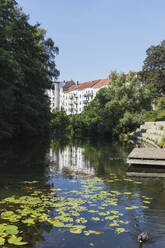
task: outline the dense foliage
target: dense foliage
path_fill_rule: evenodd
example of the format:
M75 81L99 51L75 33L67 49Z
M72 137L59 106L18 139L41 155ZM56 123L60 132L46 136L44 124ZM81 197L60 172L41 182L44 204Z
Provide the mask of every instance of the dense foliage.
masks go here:
M141 78L142 81L150 87L151 91L155 93L155 96L165 96L165 40L163 40L159 45L153 46L147 49L146 53L147 55L146 59L144 61L144 65L140 74Z
M54 137L54 135L56 136L60 135L61 136L69 134L70 126L70 122L69 118L63 110L62 111L58 111L57 109L53 111L50 125L51 127L52 133Z
M165 121L165 98L163 97L159 99L156 103L156 109L154 110L148 111L145 115L145 121Z
M52 79L57 77L59 73L55 67L54 58L58 51L51 39L45 39L45 31L39 28L39 24L33 25L28 24L28 16L24 14L15 1L16 0L0 0L0 100L1 104L0 113L0 139L7 138L11 138L21 136L31 136L44 134L48 131L50 119L49 100L45 93L47 89L51 87Z
M114 138L118 137L122 134L127 133L135 129L143 120L143 115L145 111L151 109L151 104L148 89L142 86L139 80L134 72L130 72L127 78L123 73L119 74L112 72L110 76L111 80L109 87L104 89L100 90L93 102L89 105L82 115L82 119L84 123L85 128L87 132L99 135L110 136Z

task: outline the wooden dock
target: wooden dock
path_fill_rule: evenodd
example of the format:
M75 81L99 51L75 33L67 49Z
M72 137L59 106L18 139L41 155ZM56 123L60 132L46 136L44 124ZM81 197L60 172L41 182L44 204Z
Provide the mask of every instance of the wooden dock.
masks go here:
M134 148L132 152L129 155L127 159L127 163L131 165L148 165L161 166L165 166L165 149L157 148Z

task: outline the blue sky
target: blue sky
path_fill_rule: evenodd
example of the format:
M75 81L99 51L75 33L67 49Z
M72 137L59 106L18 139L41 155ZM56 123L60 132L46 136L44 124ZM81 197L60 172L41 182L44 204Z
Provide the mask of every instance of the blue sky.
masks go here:
M59 80L68 80L72 79L76 81L83 82L108 77L109 73L113 70L121 71L126 73L130 70L137 71L141 69L146 55L145 51L152 45L158 45L165 37L165 0L17 0L18 4L23 7L24 12L30 15L30 22L33 24L40 22L42 28L47 29L47 37L51 37L59 48L60 52L56 59L56 63L57 67L60 71L60 75Z

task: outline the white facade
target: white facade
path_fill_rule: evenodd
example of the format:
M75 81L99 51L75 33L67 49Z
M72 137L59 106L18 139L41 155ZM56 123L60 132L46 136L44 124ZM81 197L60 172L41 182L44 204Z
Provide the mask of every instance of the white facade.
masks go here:
M89 103L95 98L97 93L100 89L108 86L109 80L110 79L105 79L104 81L102 80L97 80L96 84L94 80L93 82L72 85L69 90L65 91L61 91L60 100L61 98L60 105L60 109L62 109L68 114L66 115L73 114L80 114ZM103 83L99 85L98 85L101 81Z
M50 99L50 106L51 112L55 109L61 110L60 109L60 94L61 90L63 87L65 83L63 82L54 82L51 89L48 90L47 93Z
M87 106L90 101L92 101L96 95L95 91L93 89L87 88L89 89L81 90L82 91L74 90L73 91L66 93L62 92L62 97L61 108L63 108L68 115L71 114L79 114L83 111L85 106Z
M50 96L51 108L51 112L55 109L61 110L63 109L66 113L67 115L72 114L80 114L84 109L95 97L98 91L102 88L107 87L109 83L109 79L103 79L101 80L97 80L85 83L79 84L72 81L73 80L66 82L60 83L58 82L53 84L53 89L49 90L48 93L49 98Z

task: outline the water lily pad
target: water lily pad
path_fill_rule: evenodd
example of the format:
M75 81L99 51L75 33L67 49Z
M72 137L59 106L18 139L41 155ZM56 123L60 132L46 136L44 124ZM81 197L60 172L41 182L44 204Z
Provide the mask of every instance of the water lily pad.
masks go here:
M13 235L8 239L8 243L11 244L21 246L22 245L26 245L27 243L28 242L23 242L22 239L22 237L17 237L14 235Z
M78 219L76 219L77 224L78 223L86 223L88 221L84 218L82 217Z
M6 235L7 233L8 235L11 234L9 235L18 234L19 233L18 228L17 226L13 225L6 225L5 228Z
M82 229L80 228L71 228L70 231L71 233L78 234L82 233Z
M4 245L5 243L5 239L1 237L0 238L0 245Z
M22 183L29 184L35 184L39 182L37 181L25 181Z
M152 203L149 201L145 201L147 200L143 201L143 203L148 204Z
M130 210L140 208L137 206L130 206L132 207L127 207L124 209Z
M125 232L125 228L116 228L115 231L118 235L119 234Z
M30 218L23 220L22 221L22 222L29 225L30 227L30 225L34 225L35 223L34 219Z
M110 223L109 226L118 226L120 225L116 222L112 222L114 223Z
M98 217L92 217L91 220L95 221L99 221L101 219Z
M93 234L98 235L103 233L104 232L100 232L92 230L87 230L89 231L84 231L84 233L87 237L88 236L91 234Z

